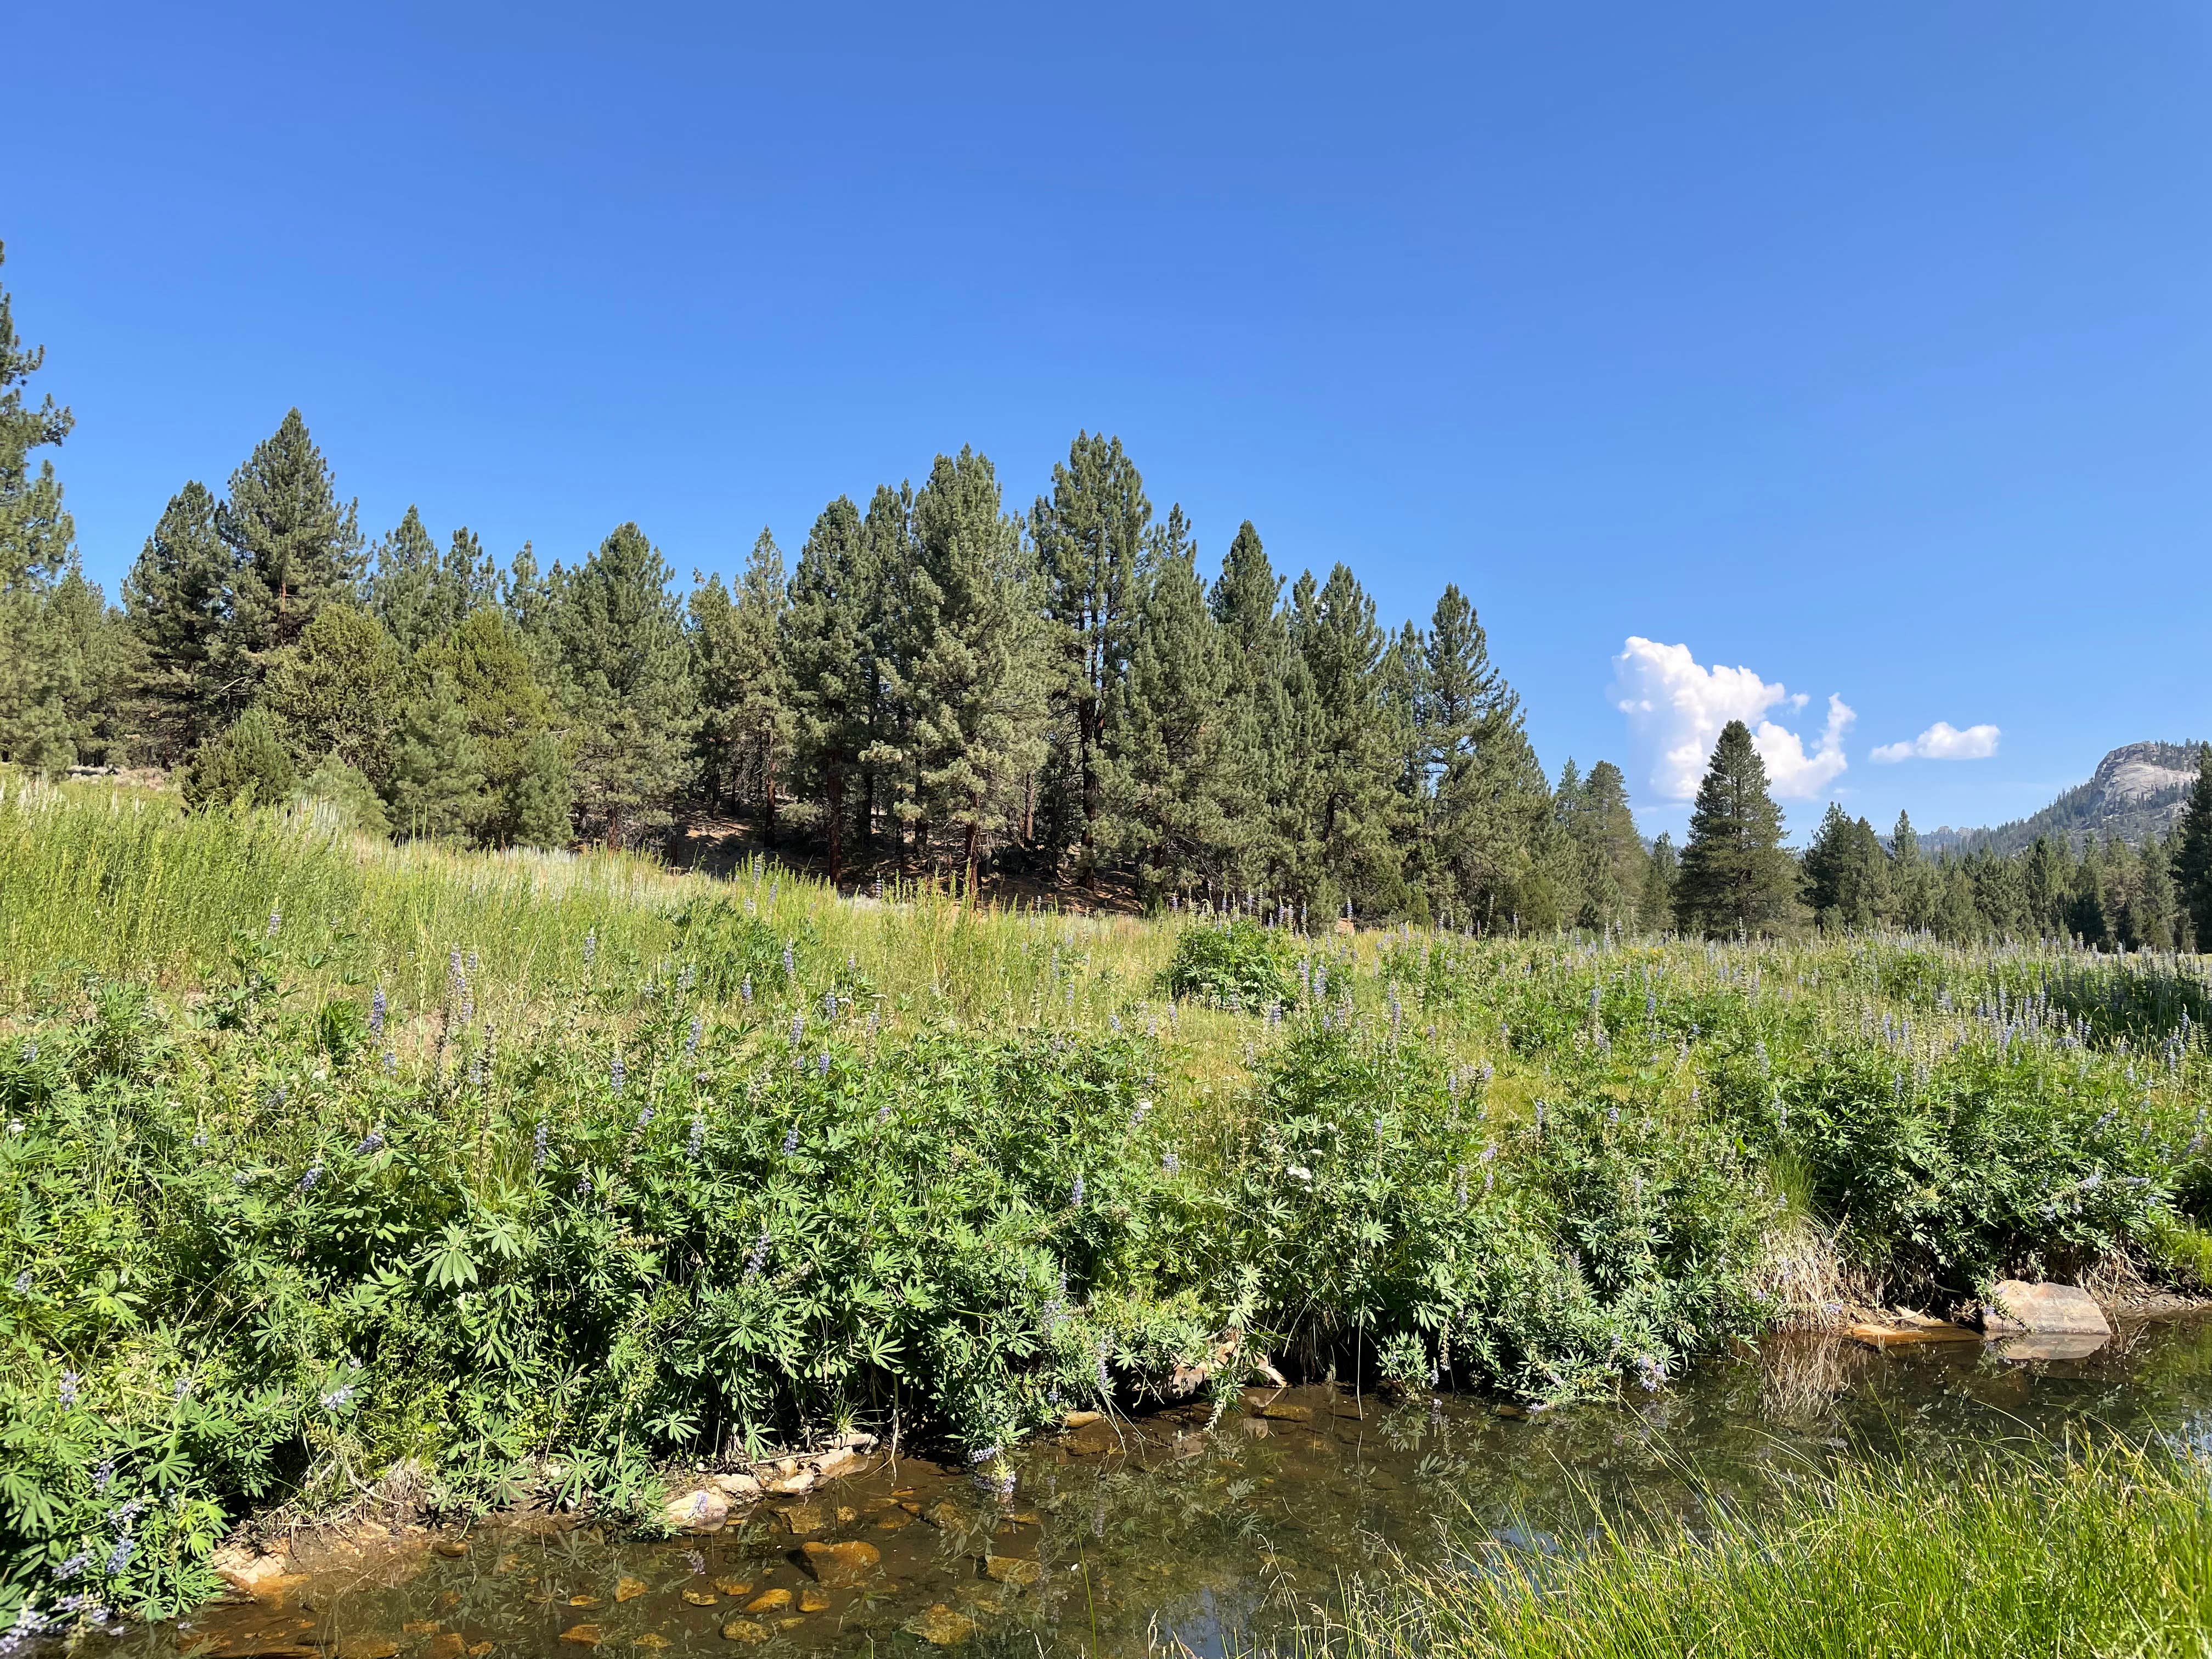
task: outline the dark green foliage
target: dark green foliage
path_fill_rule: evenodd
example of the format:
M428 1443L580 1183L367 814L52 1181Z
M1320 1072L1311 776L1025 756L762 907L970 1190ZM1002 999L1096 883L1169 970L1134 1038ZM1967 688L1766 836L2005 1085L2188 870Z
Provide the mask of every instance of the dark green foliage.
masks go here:
M409 702L394 735L391 792L393 821L401 832L417 837L459 837L472 833L483 821L489 807L483 761L459 690L451 673L441 668L434 671Z
M1674 892L1677 922L1684 930L1743 936L1771 931L1790 917L1796 873L1782 843L1782 817L1768 792L1765 771L1745 723L1733 720L1723 728L1695 802Z
M274 714L257 704L221 733L203 741L195 751L182 782L186 804L197 810L238 805L268 806L283 804L291 795L296 772L282 725Z
M690 602L690 629L703 715L699 734L702 775L711 799L744 804L762 819L768 843L775 842L779 790L785 787L796 722L784 636L788 603L782 553L765 528L757 539L733 602L718 576L695 590Z
M1079 432L1066 463L1054 465L1051 494L1038 498L1030 520L1042 574L1042 606L1048 624L1054 696L1064 715L1078 875L1095 884L1101 848L1120 841L1105 781L1114 725L1123 705L1122 682L1128 670L1140 597L1139 565L1151 538L1152 509L1137 470L1115 439ZM1185 538L1170 532L1179 548Z
M1231 664L1220 632L1208 611L1179 507L1150 539L1140 570L1133 652L1114 693L1114 712L1097 775L1105 811L1092 821L1093 847L1133 866L1139 896L1155 908L1171 893L1225 885L1238 842L1237 757L1232 752Z
M320 804L343 829L379 836L389 833L392 827L389 812L372 781L366 775L334 752L327 754L297 786L297 798Z
M1200 997L1221 1006L1257 1012L1271 1004L1287 1005L1294 995L1288 947L1281 935L1249 920L1197 923L1185 927L1177 936L1174 957L1166 975L1165 987L1171 995Z
M824 508L807 538L792 581L786 646L799 788L806 799L802 817L819 828L828 854L830 880L841 880L855 806L866 814L864 757L869 747L878 709L872 609L882 576L872 568L857 507L842 496Z
M287 729L296 763L311 770L325 755L332 756L374 781L388 778L392 763L392 735L405 692L404 664L391 636L374 616L350 605L327 605L302 631L296 643L271 656L261 701Z
M447 552L442 557L411 504L399 524L374 550L375 570L368 584L370 605L404 653L410 655L426 645L449 635L471 611L490 601L496 580L495 568L474 535L465 528L455 532Z
M354 599L366 564L355 504L339 505L329 467L310 436L299 410L294 409L233 475L216 520L232 562L228 623L222 633L227 681L258 681L271 653L294 643L325 605Z
M612 844L628 842L646 827L665 823L685 791L693 772L696 700L681 602L668 591L672 571L635 524L624 524L609 535L588 561L572 572L556 572L547 629L555 643L576 738L574 773L579 805L587 823Z
M146 732L159 758L171 761L185 754L222 724L242 690L222 678L222 635L228 619L230 556L216 529L217 499L196 481L172 498L122 586L125 611L145 654L145 671L138 690L146 702Z
M1864 930L1876 927L1893 912L1887 879L1888 855L1866 818L1852 819L1832 802L1802 862L1805 901L1821 928L1832 930Z
M2198 774L2169 854L2174 892L2192 930L2196 949L2202 952L2212 947L2212 743L2200 747Z

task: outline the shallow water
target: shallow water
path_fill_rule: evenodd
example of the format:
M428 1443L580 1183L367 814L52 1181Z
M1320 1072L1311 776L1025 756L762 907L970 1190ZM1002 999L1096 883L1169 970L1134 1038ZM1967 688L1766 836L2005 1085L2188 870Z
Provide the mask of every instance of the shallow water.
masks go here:
M119 1639L110 1650L134 1659L501 1659L610 1651L624 1655L932 1653L927 1637L954 1639L969 1652L1139 1653L1164 1643L1214 1656L1238 1632L1265 1637L1329 1600L1345 1578L1400 1555L1431 1560L1470 1525L1543 1547L1595 1501L1666 1506L1692 1522L1711 1498L1755 1502L1776 1480L1838 1456L1932 1456L1961 1446L2059 1442L2086 1431L2162 1435L2212 1451L2212 1317L2133 1327L2085 1358L2019 1360L1972 1341L1876 1351L1848 1342L1789 1338L1716 1362L1650 1398L1529 1415L1475 1396L1389 1404L1322 1386L1237 1405L1086 1428L1023 1452L1011 1498L984 1492L959 1472L906 1457L761 1510L715 1536L651 1545L608 1540L590 1528L507 1522L481 1526L438 1554L422 1538L331 1553L278 1605L221 1606ZM835 1561L810 1571L804 1545L859 1540L878 1553L843 1584Z

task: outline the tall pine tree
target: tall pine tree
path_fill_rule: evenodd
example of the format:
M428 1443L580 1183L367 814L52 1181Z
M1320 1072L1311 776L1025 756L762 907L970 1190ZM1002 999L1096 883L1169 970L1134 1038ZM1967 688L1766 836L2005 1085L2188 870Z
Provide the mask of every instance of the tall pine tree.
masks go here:
M1769 792L1766 772L1746 723L1732 720L1723 727L1696 798L1675 889L1677 921L1684 931L1748 936L1773 932L1790 919L1796 877L1793 861L1782 847L1783 818Z
M217 528L228 550L232 568L228 626L223 637L227 690L234 700L257 685L271 653L294 643L325 604L354 599L365 565L356 504L338 502L329 468L295 407L232 476L227 498L217 511Z
M806 801L808 820L817 826L824 840L832 883L843 878L848 830L856 793L863 786L861 765L872 738L877 701L870 622L874 582L860 512L853 501L842 496L823 509L803 545L791 585L787 650L794 726L794 770Z
M2212 742L2199 746L2199 772L2171 843L2168 862L2177 907L2185 917L2193 933L2193 948L2200 952L2212 951Z
M230 561L216 526L217 501L204 485L193 481L171 499L122 586L127 623L138 639L143 671L137 688L144 726L155 758L173 764L223 725L233 713L222 676L222 639L229 617Z

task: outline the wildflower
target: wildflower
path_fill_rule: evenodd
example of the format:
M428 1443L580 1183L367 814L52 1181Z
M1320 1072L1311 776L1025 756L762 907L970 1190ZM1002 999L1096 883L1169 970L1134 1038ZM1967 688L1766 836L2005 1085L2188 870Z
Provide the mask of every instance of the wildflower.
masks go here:
M14 1290L18 1296L27 1296L30 1291L33 1281L32 1270L27 1267L20 1271L14 1282Z
M824 994L823 1000L824 1021L833 1021L836 1018L838 1012L838 999L834 990Z
M582 954L583 963L587 969L592 966L596 957L597 943L595 930L587 933L583 943Z
M968 1459L971 1464L985 1462L1000 1455L1001 1448L995 1443L970 1452Z
M303 1195L311 1191L320 1181L323 1172L322 1164L317 1164L310 1166L301 1176L295 1188L295 1194Z
M134 1527L136 1520L144 1507L144 1499L135 1497L108 1510L106 1519L123 1533L128 1534ZM112 1480L112 1459L107 1466Z
M789 1043L794 1049L802 1042L804 1035L804 1015L794 1013L792 1018L789 1029Z
M272 1088L268 1097L268 1103L271 1109L282 1108L286 1103L289 1097L288 1086L279 1083Z
M794 1124L787 1131L781 1146L782 1154L787 1157L793 1155L796 1152L799 1144L800 1133L799 1127Z
M1636 1363L1639 1374L1639 1382L1647 1392L1656 1392L1666 1380L1666 1369L1663 1363L1655 1355L1646 1354L1640 1357Z
M91 1555L89 1551L81 1551L64 1560L55 1568L53 1576L57 1581L65 1583L77 1577L90 1565Z
M384 988L380 984L373 993L370 1008L369 1025L372 1035L380 1038L384 1030L387 1009L387 1000Z
M397 1059L396 1053L387 1050L384 1056L384 1066L387 1075L396 1075L397 1066Z
M173 1398L175 1402L180 1404L191 1395L195 1386L194 1379L187 1373L177 1380L173 1391Z
M335 1413L347 1405L353 1399L354 1390L349 1383L342 1385L320 1395L320 1405L327 1411Z
M634 1133L641 1133L650 1124L655 1115L653 1109L648 1107L641 1110L637 1117L634 1128Z
M1179 1158L1173 1151L1169 1151L1163 1155L1163 1170L1164 1174L1171 1177L1178 1174L1180 1166Z
M278 935L281 926L281 912L279 908L272 907L266 926L265 939L275 939Z
M893 1116L893 1109L888 1103L879 1108L876 1121L878 1126L889 1125Z
M679 972L678 988L679 994L688 994L693 988L696 983L696 967L687 963Z
M138 1546L135 1539L126 1536L117 1540L106 1561L106 1569L108 1577L120 1576L137 1553Z
M618 1097L623 1091L626 1077L626 1069L622 1057L617 1054L611 1061L610 1074L611 1087L613 1093Z
M114 1459L111 1456L103 1461L95 1472L94 1484L96 1492L106 1492L112 1484L115 1470Z
M541 1118L536 1127L533 1143L532 1170L542 1170L547 1161L548 1152L549 1127L546 1121Z
M741 1002L749 1006L753 999L752 983L749 975L741 981L740 990Z
M769 1232L763 1229L749 1255L743 1277L749 1281L757 1279L763 1270L769 1251L770 1237Z
M1078 1172L1073 1180L1071 1195L1071 1207L1081 1209L1085 1200L1085 1184L1082 1174Z
M695 1056L701 1042L703 1028L702 1018L695 1014L690 1023L685 1048L686 1059Z
M702 1113L695 1111L690 1121L687 1149L688 1157L696 1158L701 1154L706 1133L706 1122Z
M467 1074L467 1084L473 1088L481 1086L484 1077L483 1058L481 1051L471 1054Z
M795 974L795 954L793 944L787 941L782 948L781 961L783 971L787 979Z

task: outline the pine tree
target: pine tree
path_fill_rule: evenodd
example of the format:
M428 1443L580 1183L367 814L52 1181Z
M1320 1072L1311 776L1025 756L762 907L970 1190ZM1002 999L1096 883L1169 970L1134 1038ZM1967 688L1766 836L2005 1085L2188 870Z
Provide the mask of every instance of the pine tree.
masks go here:
M1054 465L1051 495L1037 498L1031 519L1052 649L1058 661L1054 696L1069 734L1071 781L1075 796L1070 817L1079 825L1076 872L1096 891L1101 842L1119 841L1118 831L1102 821L1108 806L1102 777L1112 720L1132 648L1139 562L1152 525L1152 511L1138 471L1124 454L1119 440L1080 432L1066 463Z
M405 693L405 672L397 645L377 617L350 605L333 604L322 608L294 644L271 654L261 699L284 726L296 768L310 772L332 754L380 787L392 776L392 736Z
M404 653L410 656L432 641L449 636L471 611L493 601L496 580L495 566L483 554L478 538L465 527L455 532L447 552L441 556L412 504L392 532L376 544L374 573L368 584L370 605Z
M1271 891L1297 891L1291 875L1296 835L1291 779L1297 738L1289 690L1297 669L1281 606L1281 580L1273 571L1255 526L1246 520L1234 536L1209 595L1209 606L1222 635L1230 675L1227 708L1229 785L1238 841L1232 878Z
M1648 863L1629 802L1625 777L1615 763L1602 760L1594 765L1583 782L1576 824L1583 870L1583 897L1579 920L1583 927L1626 928L1634 924L1639 914L1641 890Z
M783 654L783 635L788 604L783 556L769 530L764 527L757 539L731 613L727 674L735 696L720 711L737 770L763 821L765 842L775 845L778 796L790 757L794 726L790 678Z
M2198 775L2171 842L2168 864L2178 908L2185 916L2193 934L2194 948L2200 952L2212 951L2212 742L2200 746Z
M182 780L182 792L187 806L196 811L235 806L270 807L283 805L293 793L295 773L281 721L267 708L254 704L223 731L204 740L198 747Z
M1342 885L1356 905L1389 914L1399 910L1405 900L1398 830L1404 803L1395 787L1396 766L1392 732L1381 711L1379 674L1387 640L1376 621L1374 604L1347 567L1340 562L1317 592L1308 576L1293 590L1292 639L1310 677L1310 692L1304 724L1313 763L1306 798L1307 833L1316 856L1316 868Z
M462 708L477 761L483 774L487 801L471 827L480 836L496 844L562 845L568 839L567 770L557 738L550 732L556 714L552 698L539 682L526 641L503 611L484 605L471 611L451 633L418 650L410 669L418 689L441 672L450 678ZM540 805L557 795L559 823L551 822L552 808ZM521 816L526 799L533 814L526 827ZM558 779L560 787L551 793L543 787L548 778Z
M1877 927L1889 908L1887 858L1877 836L1865 818L1853 820L1838 805L1831 802L1802 862L1805 901L1823 931L1864 931Z
M1675 891L1677 921L1685 932L1746 935L1771 932L1790 919L1796 877L1790 855L1782 848L1783 819L1768 791L1765 769L1744 721L1732 720L1724 726L1696 798Z
M144 665L139 688L144 724L159 758L173 761L186 754L230 718L218 665L228 617L229 557L216 528L217 500L204 486L194 481L171 499L124 583L122 592L128 625L138 639Z
M1437 773L1423 860L1436 903L1459 925L1484 932L1504 931L1525 918L1529 926L1548 926L1563 917L1553 873L1559 858L1551 793L1525 732L1519 702L1488 657L1486 636L1474 607L1454 584L1438 599L1428 632L1425 740L1428 763Z
M798 787L807 796L807 817L823 834L832 884L842 880L845 864L845 833L856 788L862 787L862 758L872 743L877 702L870 623L874 583L859 509L849 499L840 496L820 514L804 545L791 583L787 653L794 729L794 764Z
M441 667L433 672L403 713L396 736L391 793L393 815L398 829L413 837L458 837L473 832L489 807L481 758L469 727L467 713L451 673Z
M365 563L356 504L339 505L328 467L295 407L231 477L216 526L229 551L232 569L228 626L222 638L227 694L235 702L257 684L270 653L294 642L324 604L354 599Z
M1679 872L1679 860L1669 833L1663 832L1657 836L1649 852L1642 883L1639 914L1646 929L1662 932L1673 927L1675 888Z
M1231 725L1225 715L1231 679L1229 650L1207 607L1187 524L1178 505L1149 537L1139 574L1133 654L1117 689L1101 770L1104 854L1132 862L1140 900L1155 908L1171 892L1227 882L1235 842L1233 784L1226 762Z
M59 771L77 762L98 737L122 668L123 647L98 589L84 581L78 566L72 521L51 459L32 460L36 449L61 444L73 428L73 415L47 396L37 408L26 404L23 382L43 365L43 348L24 348L15 330L9 295L0 287L0 758L34 770Z
M1036 618L1036 576L1017 522L1003 514L996 477L988 459L964 447L957 458L939 456L927 483L915 496L913 513L916 560L903 588L902 657L895 673L895 693L908 707L907 761L913 776L918 844L926 852L930 828L939 824L957 831L970 895L987 847L1019 817L1021 779L1042 759L1047 665Z
M610 533L589 559L572 571L556 569L548 625L558 647L562 685L575 738L574 775L581 811L611 845L627 842L643 830L666 823L692 778L696 702L682 603L669 592L670 568L636 525L628 522Z

